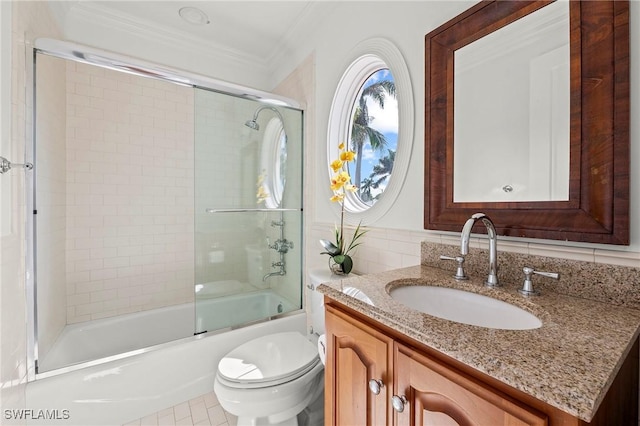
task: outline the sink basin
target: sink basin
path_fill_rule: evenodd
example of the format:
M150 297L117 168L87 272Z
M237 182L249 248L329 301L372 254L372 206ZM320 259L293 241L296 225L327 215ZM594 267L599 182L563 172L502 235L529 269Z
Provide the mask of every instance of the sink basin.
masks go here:
M486 296L461 290L443 287L431 286L402 286L391 289L389 293L392 298L408 307L436 317L460 323L495 329L514 330L527 330L541 327L542 323L536 316L514 305Z

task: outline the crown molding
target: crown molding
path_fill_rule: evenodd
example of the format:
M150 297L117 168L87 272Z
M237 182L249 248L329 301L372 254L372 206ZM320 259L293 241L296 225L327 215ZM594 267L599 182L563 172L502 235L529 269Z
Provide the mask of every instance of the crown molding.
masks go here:
M55 21L60 29L64 29L66 17L69 12L75 5L79 3L79 0L69 0L67 1L51 1L46 3Z
M93 2L81 2L76 3L68 12L65 22L69 25L74 22L83 22L91 26L101 26L107 28L111 31L118 31L129 35L133 38L141 38L151 42L165 46L200 57L206 57L210 60L218 61L222 60L241 67L249 67L256 69L267 70L267 64L264 59L246 54L238 50L230 49L215 42L183 32L155 24L151 21L134 17L128 14L119 13L113 9Z
M286 33L279 41L277 45L266 58L267 67L275 78L274 84L278 84L283 77L291 71L293 67L306 57L310 52L305 52L300 40L311 40L318 29L322 27L322 23L330 13L334 10L337 5L333 2L323 2L313 1L309 2ZM315 25L308 25L312 21ZM291 63L292 59L295 63Z

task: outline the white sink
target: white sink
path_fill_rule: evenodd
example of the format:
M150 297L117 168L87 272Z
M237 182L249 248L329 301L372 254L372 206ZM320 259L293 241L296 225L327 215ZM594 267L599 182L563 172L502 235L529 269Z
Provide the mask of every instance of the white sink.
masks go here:
M436 317L460 323L495 329L514 330L522 330L535 329L541 327L542 323L536 316L514 305L486 296L461 290L443 287L431 286L403 286L390 289L389 294L393 299L411 308Z

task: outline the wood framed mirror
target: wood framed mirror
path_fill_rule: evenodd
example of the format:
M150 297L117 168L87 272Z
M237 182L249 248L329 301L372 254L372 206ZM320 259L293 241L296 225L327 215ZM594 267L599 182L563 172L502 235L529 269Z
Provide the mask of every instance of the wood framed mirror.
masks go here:
M563 200L527 201L454 201L454 81L455 51L549 5L553 1L505 1L487 0L479 3L425 36L425 192L424 227L431 230L460 231L464 223L473 213L484 212L494 221L498 235L623 245L629 245L629 9L628 1L570 1L569 8L569 138L568 196ZM486 162L486 169L499 167L510 159L506 156ZM471 179L484 179L483 175Z

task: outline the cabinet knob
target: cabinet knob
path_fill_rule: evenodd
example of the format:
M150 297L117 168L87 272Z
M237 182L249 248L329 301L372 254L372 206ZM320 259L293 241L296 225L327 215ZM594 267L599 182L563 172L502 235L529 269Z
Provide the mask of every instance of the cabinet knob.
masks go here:
M394 410L401 414L404 410L405 406L408 402L405 396L404 395L400 396L394 395L391 399Z
M375 395L379 395L381 390L384 386L384 383L379 379L370 379L368 383L370 391Z

